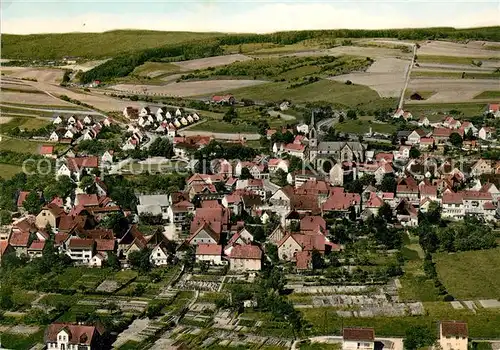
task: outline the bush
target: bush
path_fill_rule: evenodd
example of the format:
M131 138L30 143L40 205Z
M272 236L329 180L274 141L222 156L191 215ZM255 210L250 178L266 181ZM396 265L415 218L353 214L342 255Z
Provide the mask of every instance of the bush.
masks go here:
M454 301L455 300L453 296L449 294L448 294L444 296L443 301L448 302Z
M344 83L347 85L352 85L353 84L352 81L348 80Z

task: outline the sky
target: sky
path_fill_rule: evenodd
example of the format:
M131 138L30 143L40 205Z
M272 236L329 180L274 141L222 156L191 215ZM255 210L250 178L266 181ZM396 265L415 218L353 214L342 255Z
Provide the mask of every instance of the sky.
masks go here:
M471 1L449 0L442 1L392 0L344 0L300 1L292 0L244 1L240 0L224 1L211 0L203 1L196 0L180 1L125 1L55 0L51 1L29 0L1 0L1 33L22 34L39 33L84 32L99 32L117 29L141 29L179 31L253 32L262 33L286 30L351 28L363 28L367 29L448 26L460 28L468 27L500 25L500 0Z

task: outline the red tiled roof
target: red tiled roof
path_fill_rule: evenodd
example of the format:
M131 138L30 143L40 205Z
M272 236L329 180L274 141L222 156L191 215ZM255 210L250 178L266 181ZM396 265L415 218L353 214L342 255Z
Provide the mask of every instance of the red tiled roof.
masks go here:
M349 209L352 205L359 204L361 199L359 194L353 193L342 193L338 192L333 194L323 203L322 208L324 211L328 211L345 210Z
M371 195L369 199L366 204L366 207L373 208L377 208L381 207L384 203L384 201L374 193L371 193Z
M85 216L79 216L79 215L74 217L70 215L64 215L66 216L62 216L59 222L58 229L61 231L69 231L75 228L80 227L78 228L83 228L84 224L85 224L86 218Z
M344 328L343 331L343 340L360 341L374 341L375 337L374 329L372 328Z
M492 200L492 196L491 193L487 192L475 191L462 191L463 198L467 200L471 200L475 199L482 200Z
M222 225L220 221L213 222L199 221L192 221L190 228L190 232L192 232L191 236L188 238L188 242L195 238L201 230L205 230L216 242L219 242L222 229Z
M89 239L71 238L69 242L69 248L92 248L94 244L94 240L93 239Z
M115 240L113 239L95 239L96 245L96 250L99 251L114 251L115 247Z
M54 323L49 325L45 332L44 337L45 343L49 342L53 343L57 342L57 336L61 330L65 329L69 336L69 344L80 344L91 345L95 336L101 334L97 327L91 326L78 325L66 323Z
M79 204L77 205L88 206L98 206L99 204L99 200L96 194L85 194L81 193L76 195L76 199L74 200Z
M59 217L64 215L65 213L59 206L54 203L49 203L49 204L42 208L42 210L49 210L55 217Z
M256 259L260 260L262 257L262 253L261 249L257 246L251 245L236 245L231 251L230 258L239 259Z
M22 207L23 203L26 199L30 192L28 191L21 191L19 194L17 202L17 207Z
M319 229L323 231L327 230L326 229L326 221L320 216L306 216L300 220L300 227L301 231L315 231Z
M35 250L42 251L44 249L45 245L45 241L38 240L34 240L31 244L29 248L27 249L31 250Z
M30 233L26 231L13 231L10 236L9 243L11 246L16 247L27 247L29 241Z
M201 207L204 208L219 208L221 206L217 200L205 200L201 202Z
M429 145L428 144L432 145L434 143L434 139L431 137L423 137L420 139L420 143L423 144Z
M442 203L445 204L462 204L463 200L463 197L461 193L445 192L443 195L442 199Z
M7 250L9 246L9 242L5 240L1 240L0 243L0 257L4 255Z
M42 145L40 148L40 154L43 155L49 155L53 154L54 148L54 146L48 145Z
M496 208L496 206L491 202L486 202L485 204L484 202L483 208L486 210L495 210Z
M435 137L444 137L448 138L451 135L452 131L452 130L445 128L435 128L432 134Z
M420 194L422 197L431 196L437 196L437 186L426 185L422 185L419 189L420 190Z
M56 233L54 236L54 243L56 246L60 245L64 242L69 238L69 234L63 233Z
M219 255L219 257L222 253L222 246L217 244L198 244L196 250L196 255Z
M57 206L62 208L64 206L64 202L62 198L58 197L56 197L49 203L53 204L57 205Z
M467 323L463 322L455 321L442 321L441 324L441 330L444 337L456 337L456 336L468 338L468 330Z
M290 144L286 144L284 147L285 150L296 152L304 152L305 148L305 146L301 144L297 144L291 143Z
M381 161L383 159L389 162L392 162L394 158L394 154L390 153L378 153L375 157L376 161Z
M94 156L90 157L84 157L72 158L68 158L67 162L68 168L72 171L85 168L98 168L99 164L99 158Z

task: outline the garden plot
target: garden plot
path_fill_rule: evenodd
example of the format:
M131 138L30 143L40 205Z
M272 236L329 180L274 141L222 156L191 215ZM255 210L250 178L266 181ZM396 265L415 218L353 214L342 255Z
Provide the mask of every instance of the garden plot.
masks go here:
M484 49L481 46L474 42L471 42L466 44L450 42L440 41L429 41L422 43L416 54L420 55L450 56L471 57L496 57L500 58L500 51Z
M368 86L374 90L382 97L398 97L405 83L405 74L410 62L405 60L394 58L382 58L377 60L368 68L366 72L358 72L331 77L330 79L341 82L345 82L349 80L355 84L365 85Z
M151 320L147 319L135 319L129 326L129 327L119 334L116 340L113 344L113 348L119 348L123 345L128 341L132 340L133 341L140 342L145 339L141 332L144 331L148 326Z
M177 65L182 71L186 71L206 69L211 67L215 67L222 66L234 63L234 62L251 60L253 58L240 54L231 54L233 55L228 55L212 57L190 60L186 61L174 62L171 64Z
M412 79L409 84L408 89L411 91L436 91L436 93L423 102L466 102L474 99L475 96L484 91L496 91L500 90L500 85L498 81L494 79L442 79L437 78L435 79ZM412 103L418 103L418 101L412 101Z
M149 85L120 84L112 86L111 89L128 93L152 95L157 96L166 96L183 97L205 95L228 90L258 85L266 83L266 81L254 80L207 80L205 81L196 81L173 83L161 86Z

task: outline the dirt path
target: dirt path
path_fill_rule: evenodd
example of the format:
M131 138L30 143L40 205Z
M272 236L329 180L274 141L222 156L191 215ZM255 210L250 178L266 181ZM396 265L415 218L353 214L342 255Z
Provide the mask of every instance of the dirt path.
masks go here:
M404 104L405 93L409 83L411 74L412 67L414 66L414 63L417 50L417 47L414 43L413 48L413 55L411 60L407 68L405 82L405 84L401 92L400 100L398 105L399 109L402 109Z

